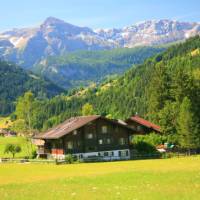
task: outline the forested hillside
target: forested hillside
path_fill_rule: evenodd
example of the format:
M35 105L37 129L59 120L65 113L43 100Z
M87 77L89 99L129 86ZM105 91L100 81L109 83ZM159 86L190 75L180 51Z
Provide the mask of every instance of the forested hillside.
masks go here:
M32 91L35 95L37 97L41 99L48 97L52 97L63 92L63 90L50 82L45 80L40 77L35 75L32 73L27 72L21 68L12 64L10 64L6 62L0 61L0 84L1 82L0 89L0 115L3 115L8 114L12 112L14 108L14 102L17 98L18 97L22 95L27 91Z
M78 51L73 53L69 53L61 56L54 57L50 57L41 61L40 64L33 66L33 71L40 74L45 77L46 77L56 84L64 88L70 89L81 86L87 86L93 82L98 83L102 82L107 77L114 74L121 74L123 73L134 64L139 64L143 63L145 59L150 57L164 50L164 48L152 47L138 47L133 49L125 48L115 49L111 50L87 51Z
M93 104L94 112L98 114L105 115L115 118L120 118L124 119L137 113L141 116L151 120L161 126L164 134L175 136L174 134L178 133L180 129L194 133L199 133L200 115L200 37L198 36L188 40L184 43L173 46L163 53L157 55L148 60L143 64L132 68L118 79L106 82L98 87L94 86L71 95L67 96L59 96L47 101L33 101L32 124L33 129L46 129L58 123L71 116L80 115L82 106L86 103Z

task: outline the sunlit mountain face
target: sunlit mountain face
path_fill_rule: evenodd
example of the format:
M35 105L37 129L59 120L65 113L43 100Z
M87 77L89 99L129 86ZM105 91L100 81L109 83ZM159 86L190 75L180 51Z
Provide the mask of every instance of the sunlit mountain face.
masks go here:
M138 23L133 25L118 29L98 29L94 30L87 27L81 27L73 25L52 17L48 17L39 27L31 28L15 29L1 33L0 36L0 54L1 58L11 61L13 61L27 68L31 67L45 58L49 56L62 55L68 52L71 52L79 50L107 50L120 47L126 47L130 48L138 46L160 45L183 40L200 33L200 23L181 22L169 20L152 20Z

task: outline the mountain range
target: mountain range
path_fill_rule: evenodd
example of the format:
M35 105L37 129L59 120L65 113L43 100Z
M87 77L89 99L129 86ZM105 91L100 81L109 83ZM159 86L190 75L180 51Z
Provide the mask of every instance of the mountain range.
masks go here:
M142 22L122 28L104 29L98 29L94 30L90 28L77 26L67 23L62 20L53 17L49 17L38 27L31 28L15 29L1 33L0 34L0 55L2 59L12 61L26 68L30 68L48 56L56 56L79 50L107 50L120 47L122 48L126 47L131 48L138 46L160 45L183 40L200 33L200 23L184 22L169 20L151 20Z

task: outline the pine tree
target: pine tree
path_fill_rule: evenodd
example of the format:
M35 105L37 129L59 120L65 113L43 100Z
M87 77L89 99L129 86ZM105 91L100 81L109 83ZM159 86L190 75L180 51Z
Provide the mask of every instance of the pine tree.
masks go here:
M149 118L153 121L158 121L159 118L158 113L162 108L163 110L166 101L170 98L169 91L170 78L167 71L167 67L164 65L165 64L161 62L157 64L153 70L152 77L150 83L149 83L146 91L147 95L148 105L148 114Z
M172 135L176 134L176 122L177 116L179 109L179 104L175 102L173 102L167 101L164 107L159 113L159 123L162 129L162 133L164 133L166 135Z
M192 108L191 101L188 99L190 98L185 97L180 107L180 110L177 123L178 125L178 131L180 139L179 141L181 146L182 147L188 149L188 150L190 154L190 150L193 149L198 148L200 143L200 140L198 132L198 123L196 123L195 116L193 113Z

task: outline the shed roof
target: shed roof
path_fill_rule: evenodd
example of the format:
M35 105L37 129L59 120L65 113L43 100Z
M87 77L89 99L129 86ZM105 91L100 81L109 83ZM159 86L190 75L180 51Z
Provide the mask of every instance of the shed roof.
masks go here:
M161 130L160 126L159 126L155 124L140 117L136 115L137 116L134 116L128 119L129 120L131 120L140 124L148 128L150 128L158 132L161 132Z
M99 115L93 115L89 116L81 116L75 117L68 119L62 123L50 129L45 132L38 135L33 138L38 139L56 139L60 138L65 135L71 133L72 131L77 129L97 119L102 118L106 120L124 127L128 129L132 130L131 128L124 124L122 124L116 121L108 119Z

